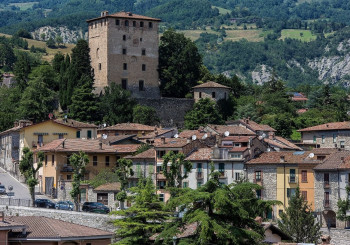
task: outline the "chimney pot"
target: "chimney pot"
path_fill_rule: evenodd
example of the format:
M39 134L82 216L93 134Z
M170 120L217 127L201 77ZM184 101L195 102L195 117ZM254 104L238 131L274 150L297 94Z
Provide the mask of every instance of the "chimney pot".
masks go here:
M99 149L102 150L102 142L99 142Z

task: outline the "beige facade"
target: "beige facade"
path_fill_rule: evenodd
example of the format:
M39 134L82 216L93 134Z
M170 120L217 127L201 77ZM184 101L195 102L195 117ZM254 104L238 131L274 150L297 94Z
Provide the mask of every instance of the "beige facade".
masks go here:
M202 99L208 98L216 102L217 101L223 99L225 100L229 98L229 95L231 91L232 90L228 87L215 82L210 81L193 87L195 103Z
M101 13L101 17L86 21L89 23L89 41L91 64L94 71L96 92L98 93L111 83L115 83L132 92L133 96L140 98L146 97L151 98L155 98L160 96L159 88L158 67L158 48L159 44L158 29L158 22L161 20L138 15L128 12L122 12L110 14L106 11Z

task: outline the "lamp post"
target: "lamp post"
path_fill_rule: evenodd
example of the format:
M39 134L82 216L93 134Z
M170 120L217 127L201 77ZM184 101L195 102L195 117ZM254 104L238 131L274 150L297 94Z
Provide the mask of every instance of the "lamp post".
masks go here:
M173 238L173 245L176 245L177 243L177 237L175 236L173 236L172 240Z

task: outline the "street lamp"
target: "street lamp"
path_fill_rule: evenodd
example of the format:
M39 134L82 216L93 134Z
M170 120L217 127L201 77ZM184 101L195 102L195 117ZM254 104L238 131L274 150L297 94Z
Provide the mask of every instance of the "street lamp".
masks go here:
M172 240L173 238L173 245L176 245L177 241L177 237L175 236L173 236Z

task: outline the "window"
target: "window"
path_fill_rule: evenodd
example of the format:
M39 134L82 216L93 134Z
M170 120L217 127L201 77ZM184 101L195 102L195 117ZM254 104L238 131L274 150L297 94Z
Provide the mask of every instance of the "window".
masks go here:
M256 190L256 195L258 199L261 199L262 198L262 194L261 190Z
M202 172L202 163L197 163L197 172Z
M67 180L71 180L71 175L67 175Z
M55 155L52 155L52 160L51 158L52 162L52 166L54 166L55 159Z
M63 134L59 134L59 139L63 139L64 137L63 138L64 135Z
M188 182L183 182L183 188L187 188L188 186Z
M156 167L158 168L156 169L157 173L161 173L162 171L162 166L161 165Z
M129 26L129 21L127 20L125 20L124 24L125 26Z
M329 192L325 192L324 195L324 207L330 207L330 205Z
M43 135L38 135L38 146L41 146L39 147L43 146Z
M140 27L144 27L144 22L142 20L140 23Z
M122 54L125 55L127 54L127 49L125 48L122 49Z
M324 186L325 188L329 188L330 183L329 182L329 173L324 173Z
M242 154L241 156L241 154L234 153L236 154L230 154L231 158L237 159L241 159Z
M219 163L219 172L222 173L225 171L225 163Z
M322 144L326 143L325 142L325 135L322 135Z
M142 56L145 56L146 54L146 49L142 49Z
M123 89L127 89L127 79L122 79L122 87Z
M87 138L90 139L92 138L92 132L93 131L89 130L87 132Z
M99 65L99 70L101 70L102 66L100 62Z
M283 210L278 210L279 217L280 216L281 216L283 212Z
M145 90L144 87L144 81L143 80L139 80L139 91L144 91Z
M307 170L302 170L301 172L302 182L307 182Z
M127 70L127 63L123 63L123 70Z
M126 35L123 35L123 41L127 40L126 39Z
M287 197L290 198L290 197L295 195L296 189L294 188L287 188Z
M157 181L157 188L160 189L164 189L166 185L166 181Z
M307 201L307 191L302 191L301 193L302 195L303 200L304 198L304 201Z
M295 169L290 169L289 183L295 183L296 182Z
M200 188L202 186L202 182L200 181L198 182L197 183L197 188Z
M235 174L235 179L236 181L240 180L240 174L241 173L237 172Z
M97 166L97 156L93 156L93 166Z
M77 131L76 134L76 138L80 138L80 131Z
M47 166L48 160L48 156L46 154L45 156L45 166Z
M110 157L109 156L105 156L105 163L106 167L109 167L110 163Z
M142 71L146 71L146 64L142 64Z
M157 158L161 158L167 153L163 150L159 151L157 151Z
M340 141L340 148L345 148L345 141Z
M199 92L199 98L202 98L202 92Z
M337 139L337 134L333 134L333 143L336 143Z
M214 92L212 92L212 98L215 98L216 97L216 93Z
M140 38L140 42L144 41L142 40L144 39Z
M151 22L149 22L149 28L153 28L153 23Z
M164 202L164 194L159 194L159 201Z
M313 143L316 143L316 136L313 136Z
M255 171L255 179L256 181L260 181L261 179L261 171Z
M136 21L133 21L133 27L136 27Z
M118 19L116 19L115 22L116 25L120 25L120 20Z

